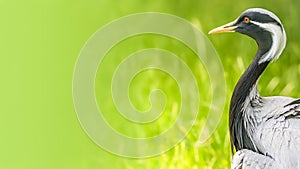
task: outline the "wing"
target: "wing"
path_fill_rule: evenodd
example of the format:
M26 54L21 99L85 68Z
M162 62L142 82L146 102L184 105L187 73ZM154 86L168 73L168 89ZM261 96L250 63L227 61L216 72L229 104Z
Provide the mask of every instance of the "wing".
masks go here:
M270 156L282 166L282 168L300 168L300 101L298 98L297 100L289 98L281 97L274 97L263 100L265 101L264 105L265 109L261 109L264 114L262 119L262 123L258 126L256 136L256 143L261 151L265 154Z
M269 157L252 151L247 149L243 149L236 152L233 157L231 168L234 169L280 169L280 167L276 162L275 160Z

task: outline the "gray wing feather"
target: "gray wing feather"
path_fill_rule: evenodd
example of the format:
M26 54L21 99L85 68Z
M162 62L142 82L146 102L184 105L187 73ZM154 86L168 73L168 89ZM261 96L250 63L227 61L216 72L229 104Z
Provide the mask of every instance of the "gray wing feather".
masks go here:
M233 157L232 164L232 169L281 169L279 165L273 159L269 157L246 149L242 149L242 150L237 151Z
M232 169L292 169L300 169L300 99L295 99L286 97L276 96L274 97L266 97L262 98L262 104L258 104L254 107L250 106L245 112L246 116L248 119L247 128L252 140L257 148L257 152L250 150L244 149L237 151L233 158L232 165Z
M264 98L264 107L267 109L262 109L261 112L263 114L262 119L262 123L258 126L255 140L258 148L262 151L261 152L272 157L283 168L300 168L300 105L299 100L283 97L272 97L268 98Z

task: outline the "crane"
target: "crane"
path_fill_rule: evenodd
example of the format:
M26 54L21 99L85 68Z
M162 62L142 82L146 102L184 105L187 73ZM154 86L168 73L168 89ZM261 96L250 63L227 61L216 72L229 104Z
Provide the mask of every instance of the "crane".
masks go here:
M216 34L226 32L237 32L248 36L254 39L258 45L258 49L252 62L241 76L236 85L231 98L229 116L229 126L232 151L236 150L231 163L233 169L293 169L300 168L300 99L282 96L261 97L257 88L257 84L261 75L269 64L280 56L286 45L286 35L285 30L279 18L273 13L265 9L259 8L252 8L246 10L234 21L211 30L208 34Z

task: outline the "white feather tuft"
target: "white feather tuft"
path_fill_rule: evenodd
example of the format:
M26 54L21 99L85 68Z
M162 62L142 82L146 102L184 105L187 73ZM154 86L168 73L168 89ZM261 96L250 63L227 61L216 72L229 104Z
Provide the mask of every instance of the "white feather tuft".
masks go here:
M286 34L284 29L279 18L273 13L267 10L259 8L252 8L245 11L246 12L257 12L268 15L277 21L281 25L278 25L274 23L260 23L255 21L251 21L252 23L257 25L262 28L270 32L272 36L272 40L273 42L271 47L269 51L263 55L261 59L259 60L259 64L260 64L267 61L272 61L278 59L281 54L283 51L286 45Z
M259 60L259 64L263 63L264 62L278 59L281 54L283 51L286 45L286 34L283 27L280 27L279 25L272 23L261 23L253 21L250 21L253 23L270 32L272 37L272 45L269 51L263 55L261 59Z

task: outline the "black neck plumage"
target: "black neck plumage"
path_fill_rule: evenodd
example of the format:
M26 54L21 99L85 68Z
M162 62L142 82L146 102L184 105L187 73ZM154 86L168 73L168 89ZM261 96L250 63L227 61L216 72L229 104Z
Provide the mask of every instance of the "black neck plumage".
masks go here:
M259 61L265 53L269 51L272 43L263 43L256 39L258 46L258 50L254 59L250 65L243 74L239 80L235 88L231 99L230 108L229 122L232 151L234 146L236 150L245 149L245 148L250 150L257 151L255 146L250 137L245 126L245 122L244 113L243 107L248 97L248 102L251 93L254 89L256 93L256 85L259 78L269 63L269 61L264 62L259 64ZM273 42L270 38L268 42Z

